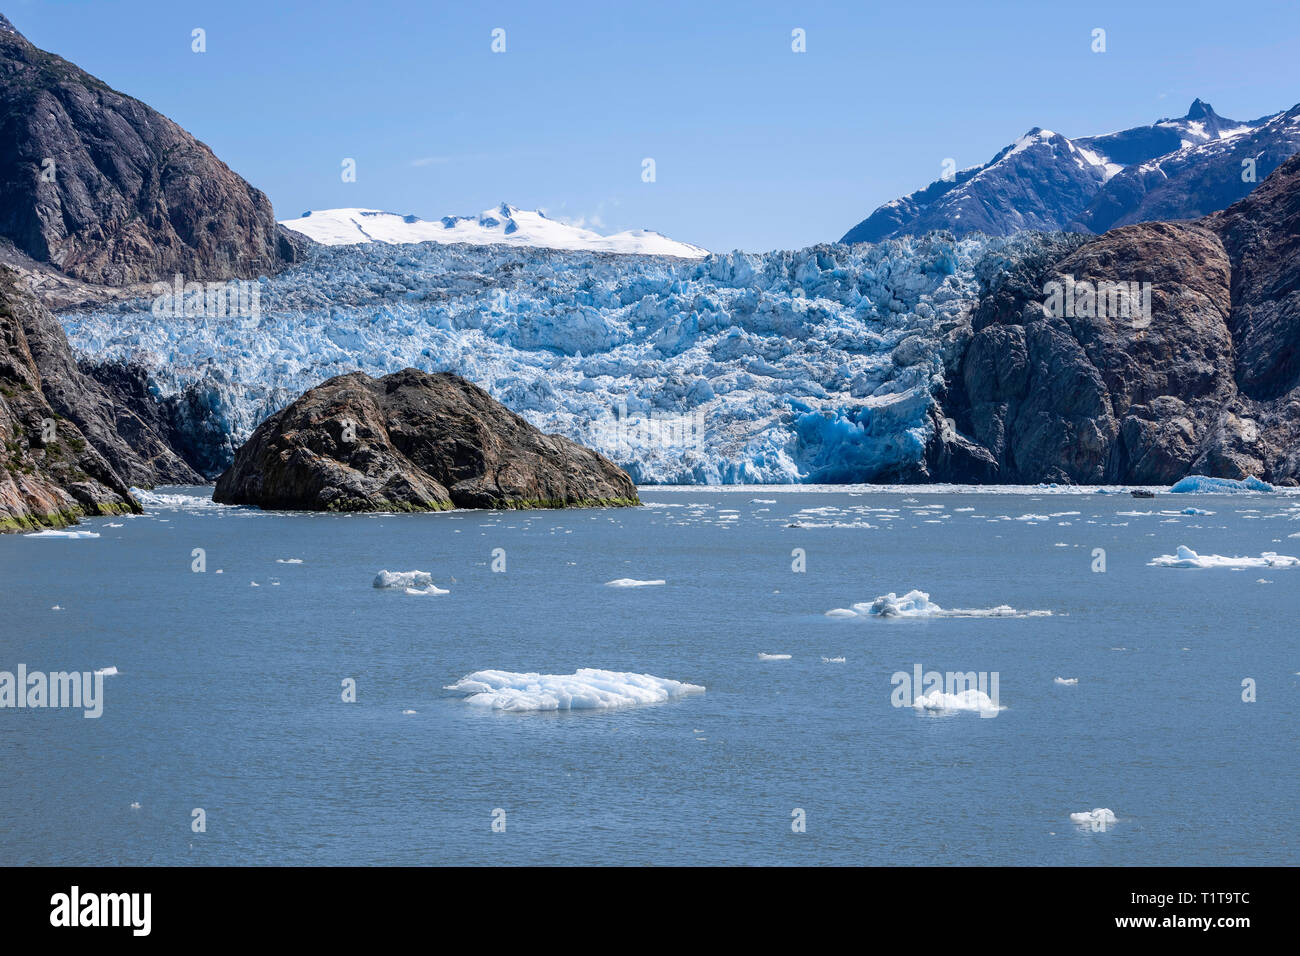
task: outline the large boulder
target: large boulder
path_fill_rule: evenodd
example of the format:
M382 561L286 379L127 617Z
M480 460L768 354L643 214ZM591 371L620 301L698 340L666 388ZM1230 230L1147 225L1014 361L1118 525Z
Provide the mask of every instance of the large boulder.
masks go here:
M454 508L509 508L638 505L636 487L625 472L600 455L560 436L546 435L490 397L485 391L451 373L430 374L410 368L376 379L358 372L329 379L262 423L236 453L233 465L217 480L214 501L276 509L347 511L421 511Z

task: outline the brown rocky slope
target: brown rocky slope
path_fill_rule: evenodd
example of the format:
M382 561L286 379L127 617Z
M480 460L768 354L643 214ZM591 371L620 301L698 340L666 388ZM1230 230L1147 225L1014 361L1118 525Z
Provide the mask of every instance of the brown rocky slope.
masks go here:
M409 368L377 379L358 372L329 379L262 423L236 454L234 464L217 480L214 501L276 509L347 511L422 511L454 508L509 508L639 505L636 489L628 475L604 457L565 438L545 434L491 398L484 390L450 373L430 374Z

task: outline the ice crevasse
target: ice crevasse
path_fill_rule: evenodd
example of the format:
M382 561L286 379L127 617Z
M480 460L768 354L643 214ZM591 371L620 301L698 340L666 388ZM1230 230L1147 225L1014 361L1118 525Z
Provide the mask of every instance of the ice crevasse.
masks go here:
M888 480L908 474L924 458L952 331L969 312L979 291L976 263L1001 251L1009 240L932 235L873 244L828 245L764 254L729 253L696 260L499 246L373 244L316 248L305 263L260 282L256 308L245 314L156 315L151 300L116 303L61 315L74 350L97 361L132 361L144 367L158 396L179 396L196 433L219 436L227 459L262 420L326 378L360 369L376 377L408 366L463 375L546 432L559 433L606 454L641 483L774 483Z

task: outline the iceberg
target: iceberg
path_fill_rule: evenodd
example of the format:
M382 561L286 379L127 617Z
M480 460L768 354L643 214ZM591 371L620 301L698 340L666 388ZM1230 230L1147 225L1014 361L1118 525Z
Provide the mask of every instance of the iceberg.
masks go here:
M1270 484L1252 476L1241 480L1193 475L1181 479L1170 488L1170 493L1232 493L1255 492L1273 492L1277 490Z
M760 661L773 661L790 660L793 655L787 654L771 654L759 652L757 656Z
M1174 555L1159 555L1147 564L1151 566L1178 568L1223 568L1236 569L1259 568L1288 568L1300 566L1300 557L1281 555L1275 552L1264 552L1258 557L1228 557L1214 554L1202 555L1187 547L1180 545Z
M1005 708L994 703L987 693L976 689L968 689L955 694L937 690L917 696L912 705L917 710L931 712L996 712Z
M398 588L409 589L421 589L434 588L434 583L430 572L418 571L393 572L382 570L377 573L373 581L373 587L379 589L394 589Z
M928 593L918 590L912 590L901 596L893 592L880 596L873 601L855 603L851 609L838 608L825 612L826 616L834 618L870 617L885 618L1006 618L1051 616L1052 612L1047 610L1036 610L1022 611L1007 605L981 609L959 608L946 609L932 602Z
M101 537L99 533L81 530L44 530L44 531L29 533L22 537L37 538L80 539L93 539Z
M1091 811L1073 813L1069 815L1070 820L1077 824L1093 824L1106 825L1115 823L1117 818L1109 808L1096 808Z
M604 586L619 588L630 588L654 586L661 586L666 584L665 579L642 580L630 578L621 578L606 582Z
M491 670L476 671L443 688L466 696L466 702L474 706L503 711L547 711L614 708L642 704L663 702L673 698L705 692L703 686L643 674L584 668L569 675L549 675Z

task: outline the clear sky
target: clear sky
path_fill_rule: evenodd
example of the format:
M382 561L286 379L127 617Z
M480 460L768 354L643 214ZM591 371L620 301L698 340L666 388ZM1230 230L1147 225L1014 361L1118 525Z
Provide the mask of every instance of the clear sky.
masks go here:
M961 167L979 164L1034 125L1078 137L1181 115L1198 95L1226 117L1248 120L1300 102L1300 4L1294 0L1242 2L1006 2L903 0L830 3L694 0L480 2L325 0L95 0L2 0L0 8L27 37L175 119L270 197L281 220L314 208L362 206L427 217L476 213L505 201L609 232L642 226L715 250L792 248L837 239L876 206L936 179L947 156ZM1091 52L1094 27L1106 30L1106 53ZM191 52L194 28L206 30L206 53ZM341 181L343 159L356 160L356 182ZM491 52L493 29L505 29L505 53ZM655 159L656 182L642 182L642 160ZM806 53L791 50L795 28L806 32Z

